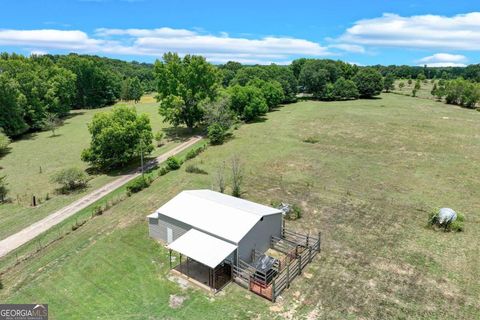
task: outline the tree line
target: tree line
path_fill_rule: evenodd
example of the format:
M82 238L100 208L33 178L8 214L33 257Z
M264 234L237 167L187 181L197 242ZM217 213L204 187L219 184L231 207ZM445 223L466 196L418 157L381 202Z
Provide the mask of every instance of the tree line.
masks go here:
M149 64L131 63L118 60L76 54L62 55L47 55L26 57L21 55L2 53L0 57L0 127L4 133L11 137L17 136L29 131L41 130L45 125L45 121L53 116L60 118L66 116L71 109L82 108L98 108L113 104L119 99L138 100L143 91L154 91L154 83L153 66Z

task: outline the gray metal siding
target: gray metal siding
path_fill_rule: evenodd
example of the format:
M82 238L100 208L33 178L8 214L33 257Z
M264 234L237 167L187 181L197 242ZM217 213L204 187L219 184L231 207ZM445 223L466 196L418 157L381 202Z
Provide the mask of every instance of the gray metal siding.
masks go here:
M159 240L167 244L167 228L172 229L173 237L173 241L177 239L185 233L192 228L191 226L163 215L159 214L159 218L157 219L153 218L149 218L149 235L155 239Z
M263 217L263 222L262 220L258 221L256 225L252 228L238 244L238 252L239 258L245 261L249 262L251 259L251 254L253 249L256 249L257 251L264 252L270 247L270 242L271 236L275 236L280 237L282 228L282 214L281 213L277 214L269 215Z

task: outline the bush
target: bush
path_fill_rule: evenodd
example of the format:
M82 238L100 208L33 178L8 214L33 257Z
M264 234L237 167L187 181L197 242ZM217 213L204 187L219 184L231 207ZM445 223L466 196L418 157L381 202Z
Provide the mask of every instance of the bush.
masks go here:
M196 166L196 165L191 164L186 167L185 171L189 173L202 174L209 174L206 171Z
M302 211L300 207L298 205L294 204L291 207L291 209L286 216L286 219L289 220L295 220L300 219L302 215Z
M310 136L308 137L304 139L303 138L303 142L308 143L315 144L319 142L320 141L318 137L312 136Z
M163 143L164 133L162 131L158 131L156 132L154 137L157 143L158 148L159 147L163 145Z
M6 202L5 201L7 197L8 191L9 191L7 187L6 176L0 176L0 203Z
M134 193L136 193L146 188L151 185L153 178L149 175L145 175L136 178L129 182L126 187L127 191L127 194L130 195Z
M87 183L87 176L84 171L75 167L64 169L56 173L51 177L51 181L60 185L61 185L61 190L65 192L75 190L75 189L85 187Z
M168 173L171 170L168 167L164 166L165 167L161 167L158 174L160 176L162 176Z
M384 87L383 77L378 71L372 68L363 68L357 73L353 79L357 87L360 96L364 98L370 98L380 94Z
M210 143L213 145L219 145L224 143L226 136L226 132L224 128L220 125L216 123L214 123L208 127L208 138L210 139Z
M196 157L197 156L206 149L206 145L204 145L190 150L189 151L185 157L186 160L190 160Z
M0 130L0 156L4 154L7 150L10 143L10 139L2 132Z
M166 161L166 165L169 170L176 170L180 168L181 167L181 163L177 158L172 156L173 157L169 157Z

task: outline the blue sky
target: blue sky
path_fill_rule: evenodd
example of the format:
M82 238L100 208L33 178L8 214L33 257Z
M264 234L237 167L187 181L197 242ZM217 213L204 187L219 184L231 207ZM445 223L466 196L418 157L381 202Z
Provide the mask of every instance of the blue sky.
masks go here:
M32 53L63 53L74 52L94 54L129 60L152 62L167 51L205 55L212 63L221 63L232 60L248 63L273 63L285 64L298 57L333 58L362 65L377 64L397 64L442 66L480 63L480 6L477 1L408 0L332 1L248 1L184 1L118 0L24 1L3 1L0 23L0 51L16 52L28 55Z

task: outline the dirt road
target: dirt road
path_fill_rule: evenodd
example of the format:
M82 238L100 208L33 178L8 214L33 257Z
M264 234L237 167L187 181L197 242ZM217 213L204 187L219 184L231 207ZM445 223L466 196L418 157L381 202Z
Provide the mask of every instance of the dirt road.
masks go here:
M140 175L141 175L141 167L130 173L124 175L112 182L96 190L65 207L53 213L39 221L34 223L18 232L0 241L0 258L36 237L42 233L100 199ZM169 157L175 155L193 145L202 138L198 136L195 136L167 152L159 156L153 160L145 164L144 168L149 168L155 165L163 162Z

